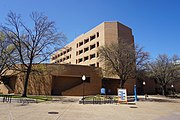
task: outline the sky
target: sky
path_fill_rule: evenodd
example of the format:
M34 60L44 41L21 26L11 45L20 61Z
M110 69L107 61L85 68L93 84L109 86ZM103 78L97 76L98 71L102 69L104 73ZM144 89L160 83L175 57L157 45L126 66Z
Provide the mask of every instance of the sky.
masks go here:
M68 43L74 40L78 36L88 31L99 24L105 21L118 21L124 24L132 29L135 40L135 43L144 48L144 50L150 53L152 59L156 58L160 54L166 54L170 56L175 54L180 56L180 0L0 0L0 24L4 24L7 15L9 11L15 12L21 15L25 23L28 24L30 19L29 18L29 14L35 11L42 13L49 17L49 20L54 21L58 30L66 35Z

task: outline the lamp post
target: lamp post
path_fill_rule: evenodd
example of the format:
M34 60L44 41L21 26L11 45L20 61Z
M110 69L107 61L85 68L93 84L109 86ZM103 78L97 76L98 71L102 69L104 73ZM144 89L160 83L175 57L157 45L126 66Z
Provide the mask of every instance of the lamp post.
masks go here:
M86 80L86 76L84 75L82 76L83 84L83 105L84 103L84 81Z
M143 81L143 87L145 98L146 101L147 97L146 99L147 96L145 92L145 87L146 83L147 82Z
M173 96L174 98L174 85L173 84L171 85Z

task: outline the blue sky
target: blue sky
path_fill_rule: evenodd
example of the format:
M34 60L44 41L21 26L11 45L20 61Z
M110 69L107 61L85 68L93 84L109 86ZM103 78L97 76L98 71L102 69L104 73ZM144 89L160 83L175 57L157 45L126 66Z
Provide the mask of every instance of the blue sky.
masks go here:
M48 16L50 20L55 21L57 26L58 30L64 32L68 39L68 42L70 42L76 37L81 34L86 32L104 21L118 21L132 28L135 39L135 43L139 44L139 45L144 47L144 50L150 52L152 58L154 58L159 54L163 54L165 53L171 56L171 55L176 54L180 56L180 0L15 0L0 0L0 23L4 23L7 14L10 10L19 14L21 14L25 22L28 24L28 18L30 13L34 11L41 12Z

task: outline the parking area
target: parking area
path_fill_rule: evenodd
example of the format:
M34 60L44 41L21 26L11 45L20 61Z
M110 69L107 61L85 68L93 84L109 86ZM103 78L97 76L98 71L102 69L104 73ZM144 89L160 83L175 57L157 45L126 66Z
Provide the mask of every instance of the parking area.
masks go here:
M84 104L79 104L76 97L72 98L65 97L63 101L58 99L53 101L48 102L36 103L23 104L21 103L6 103L0 102L0 120L77 120L75 119L82 120L121 120L119 119L126 120L179 120L180 118L180 102L179 98L174 100L165 98L159 99L161 101L140 101L135 104L137 105L131 104L93 104L88 104L82 105Z

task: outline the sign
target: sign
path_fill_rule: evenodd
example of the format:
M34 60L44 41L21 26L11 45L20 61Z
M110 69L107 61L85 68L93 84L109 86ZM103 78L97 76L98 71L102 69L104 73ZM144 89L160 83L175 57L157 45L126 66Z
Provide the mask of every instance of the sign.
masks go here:
M105 88L101 88L101 95L105 95L106 93L106 92Z
M119 101L126 101L127 103L127 93L126 89L118 89L118 97L120 98Z

